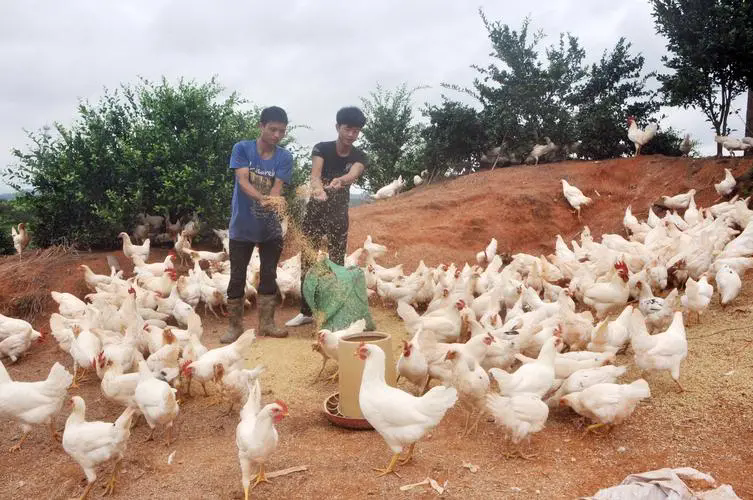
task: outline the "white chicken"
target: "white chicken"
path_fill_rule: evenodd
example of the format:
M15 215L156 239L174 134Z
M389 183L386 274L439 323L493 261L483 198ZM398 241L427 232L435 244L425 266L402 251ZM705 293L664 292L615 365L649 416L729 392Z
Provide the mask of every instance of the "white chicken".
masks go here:
M614 310L620 310L625 307L628 300L630 291L627 284L629 279L629 273L627 265L623 261L619 261L614 264L614 268L611 279L607 282L595 283L587 287L584 292L583 301L585 304L595 309L599 318L602 319L610 312Z
M661 198L661 205L671 210L683 210L687 209L691 201L696 193L696 189L690 189L688 192L679 194L674 196L669 196L663 195Z
M723 265L716 274L715 281L719 292L721 305L724 307L737 297L741 290L742 284L740 276L728 265Z
M28 330L23 332L11 335L0 341L0 358L7 357L14 363L28 351L34 341L40 342L44 342L44 338L40 333L33 330Z
M343 337L347 335L362 333L366 327L366 322L364 318L355 322L343 330L332 332L331 330L323 329L318 332L317 342L313 350L319 352L322 357L322 366L315 379L319 378L323 372L326 366L327 360L332 359L338 362L338 350L339 340ZM335 380L339 374L337 370L330 378L330 380Z
M435 386L420 398L385 384L385 355L383 350L375 345L362 343L357 350L358 357L365 362L359 393L359 404L365 418L383 438L393 453L386 469L379 469L379 477L396 472L397 462L404 447L408 446L407 456L400 463L408 463L412 458L416 442L432 429L438 425L448 409L452 407L457 400L457 391L454 387Z
M243 366L246 362L240 362L226 371L222 364L215 365L214 383L220 388L220 393L222 398L231 404L226 414L230 414L237 403L242 408L248 400L249 394L250 383L258 379L266 369L262 364L253 369L237 368L236 366Z
M11 226L12 231L11 232L14 247L20 258L23 251L28 245L30 241L30 236L26 229L26 223L19 223L18 228Z
M405 324L406 330L410 333L415 333L419 327L432 332L436 335L438 341L445 342L457 341L460 337L463 327L471 316L475 316L472 310L466 307L465 301L461 300L456 301L454 305L446 308L437 309L427 313L420 317L415 309L405 302L398 302L397 312Z
M531 159L535 161L535 165L538 165L540 158L545 157L550 154L556 151L557 147L551 140L549 137L545 137L546 144L543 145L539 144L534 145L533 149L528 156L526 160L528 163Z
M368 252L370 258L377 259L383 256L387 253L387 246L380 244L374 242L371 235L367 235L367 237L362 247Z
M54 429L53 419L60 410L67 395L67 388L71 385L73 377L61 364L56 362L52 367L46 380L35 382L17 382L13 381L0 361L0 418L7 418L18 421L22 430L22 435L18 443L8 450L11 452L19 450L31 431L32 425L47 425L54 439L59 440L59 433Z
M623 349L629 340L630 336L629 328L633 307L627 305L620 315L613 321L604 320L595 327L591 334L591 340L587 346L588 351L601 352L617 352Z
M496 238L492 238L486 248L476 254L476 260L479 265L484 265L490 263L494 258L497 254L498 242Z
M548 398L546 402L550 408L557 407L560 403L560 399L568 394L581 391L593 385L604 383L616 383L617 378L625 374L627 367L623 366L605 365L600 367L578 370L561 382L554 394Z
M631 415L640 401L651 396L649 385L645 380L639 379L629 384L620 384L604 383L593 385L581 391L571 393L561 398L560 402L561 406L569 406L578 414L592 420L594 424L587 426L586 433L604 426L610 428L621 423Z
M149 426L151 430L147 440L153 439L154 430L158 424L167 426L166 446L170 445L173 423L179 412L179 407L175 395L176 391L166 382L157 378L149 369L146 362L142 360L139 364L139 372L140 378L134 393L134 400Z
M541 431L544 427L549 413L549 408L537 395L528 393L520 393L508 397L492 394L486 395L486 407L490 413L494 417L495 423L505 429L507 437L515 447L515 454L523 459L535 458L535 455L525 455L520 447L521 440L530 439L531 434ZM514 454L505 454L511 458Z
M682 312L680 311L675 312L672 322L666 331L653 335L649 335L642 315L639 310L634 310L631 320L631 343L634 353L634 361L641 370L650 370L659 371L668 370L681 391L685 391L679 381L681 364L687 356L688 347Z
M735 156L734 151L744 151L752 147L751 145L741 139L733 138L727 136L723 136L715 135L715 142L721 144L728 152L730 156Z
M22 333L33 332L40 336L43 334L33 329L32 325L26 321L20 319L8 317L0 314L0 341L10 336Z
M86 303L74 295L66 292L50 291L53 300L59 305L59 313L67 318L71 319L82 318L86 313Z
M117 474L130 437L131 421L136 408L126 408L114 423L95 421L86 422L85 418L86 404L80 396L72 396L72 411L66 422L62 442L65 452L83 468L87 481L86 488L80 499L86 499L96 480L96 467L111 460L115 461L112 474L105 490L105 495L111 495L114 491Z
M570 205L577 213L578 220L580 220L581 211L581 207L588 205L592 202L591 198L584 195L580 189L569 184L565 179L561 179L563 194Z
M268 482L265 472L265 463L278 446L278 433L274 425L288 415L288 405L280 399L261 408L261 391L258 379L248 380L249 396L240 413L241 420L236 428L236 443L238 450L238 456L242 474L242 482L245 500L249 499L249 489L255 487L261 482ZM250 486L251 474L251 463L258 464L258 470L253 487Z
M680 298L682 306L689 312L695 312L699 323L701 314L710 304L714 289L712 285L708 283L707 275L705 273L698 282L689 277L686 283L685 293Z
M420 338L422 330L419 330L410 341L403 340L403 346L401 355L397 362L397 372L398 382L400 377L404 377L417 387L420 395L421 391L426 387L429 381L429 365L427 360L421 349Z
M459 346L449 347L444 359L450 361L452 366L452 374L448 382L457 390L460 402L467 412L466 422L462 434L466 435L476 428L481 417L485 411L485 398L490 386L489 376L476 359L469 355ZM469 426L471 416L474 411L478 414L473 424Z
M648 126L643 130L638 127L633 116L628 116L628 123L629 127L628 132L628 139L635 145L635 156L640 155L641 148L647 144L655 135L658 129L658 124L655 122L650 122Z
M536 362L524 364L511 374L498 368L491 368L488 372L497 383L501 394L505 396L522 393L532 393L542 398L553 386L555 379L555 360L557 349L563 342L558 337L554 336L544 342Z
M725 177L719 183L715 183L714 188L721 198L722 197L730 195L734 189L736 185L736 181L729 168L725 168Z
M374 200L378 200L387 199L393 197L399 193L405 185L405 181L403 179L401 175L399 177L383 187L378 190L372 197Z
M692 143L690 139L690 135L686 134L684 137L683 141L681 143L679 148L683 156L688 156L692 149L693 144Z
M128 234L122 231L118 236L123 241L123 251L125 256L130 259L132 256L137 255L142 258L144 262L148 262L150 251L150 240L147 238L142 245L134 245L131 240Z
M190 380L195 379L203 384L213 378L216 364L222 364L226 370L245 357L256 338L255 332L252 328L244 332L236 341L228 345L210 350L203 354L196 360L181 366L182 373ZM206 388L204 387L205 396L206 394Z

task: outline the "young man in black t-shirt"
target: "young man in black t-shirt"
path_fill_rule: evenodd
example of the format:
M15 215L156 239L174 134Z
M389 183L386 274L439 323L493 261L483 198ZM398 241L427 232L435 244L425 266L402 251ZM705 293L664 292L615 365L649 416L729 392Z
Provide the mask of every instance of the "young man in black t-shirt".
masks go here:
M366 119L362 111L355 107L346 107L339 110L336 117L337 140L317 143L312 150L311 195L302 226L302 231L313 247L317 248L325 236L327 240L329 257L332 262L343 266L347 244L349 193L351 184L357 181L366 166L366 154L353 145L365 123ZM300 314L287 322L285 326L296 327L313 322L311 309L302 296ZM311 262L307 262L302 259L301 287Z

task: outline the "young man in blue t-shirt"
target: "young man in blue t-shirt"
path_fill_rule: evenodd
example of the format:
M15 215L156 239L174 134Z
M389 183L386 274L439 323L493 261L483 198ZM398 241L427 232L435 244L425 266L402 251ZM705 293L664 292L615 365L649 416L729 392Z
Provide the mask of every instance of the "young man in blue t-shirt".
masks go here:
M240 141L234 145L229 165L236 175L232 201L232 213L229 228L229 257L231 265L231 276L227 291L229 318L229 329L220 339L222 343L233 343L243 332L243 317L247 269L254 247L258 247L260 259L260 279L258 291L259 319L258 336L285 337L287 332L275 326L274 317L277 300L276 270L283 247L283 237L279 216L268 205L273 198L282 203L282 186L291 180L293 164L292 154L278 145L285 135L288 119L284 109L274 106L263 109L261 116L260 135L258 139Z

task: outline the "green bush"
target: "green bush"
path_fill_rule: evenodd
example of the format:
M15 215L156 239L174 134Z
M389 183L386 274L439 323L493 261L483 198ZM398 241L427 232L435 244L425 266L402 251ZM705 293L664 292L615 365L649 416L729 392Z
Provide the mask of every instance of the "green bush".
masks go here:
M180 80L173 86L164 79L157 83L144 80L133 86L124 85L114 91L107 91L96 105L81 102L78 119L69 128L60 124L29 135L31 144L27 151L13 150L19 164L5 172L6 181L16 189L29 188L31 192L21 196L21 201L33 217L34 240L40 247L58 243L74 243L80 247L111 248L118 244L117 235L122 230L131 231L140 212L163 215L167 209L173 221L178 217L189 218L195 211L206 227L228 227L233 180L228 164L233 144L239 140L255 138L258 134L259 108L243 109L245 102L235 93L227 94L214 79L206 83Z

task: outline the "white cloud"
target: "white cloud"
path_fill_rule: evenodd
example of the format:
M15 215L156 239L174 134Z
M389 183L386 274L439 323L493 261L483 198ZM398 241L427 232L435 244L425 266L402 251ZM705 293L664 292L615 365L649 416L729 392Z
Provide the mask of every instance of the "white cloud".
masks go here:
M659 69L665 42L655 34L649 7L646 0L625 0L617 4L596 0L535 1L514 3L485 0L479 4L446 0L343 2L333 0L276 2L144 0L114 3L78 0L65 2L6 2L0 22L0 167L12 162L9 150L27 143L22 129L36 130L54 121L69 123L75 116L78 98L97 100L105 86L111 88L142 76L152 79L186 77L204 81L217 74L220 82L258 105L276 104L285 107L294 122L312 127L296 134L305 145L332 137L335 110L344 105L355 104L379 83L389 88L401 84L431 86L417 95L419 103L439 101L442 81L469 86L476 74L470 64L487 65L491 48L477 9L481 5L490 20L500 20L516 27L530 14L533 28L547 33L546 43L553 43L561 31L577 36L593 61L624 35L646 58L646 70ZM687 131L704 142L704 153L713 153L710 129L698 111L671 110L665 124Z

